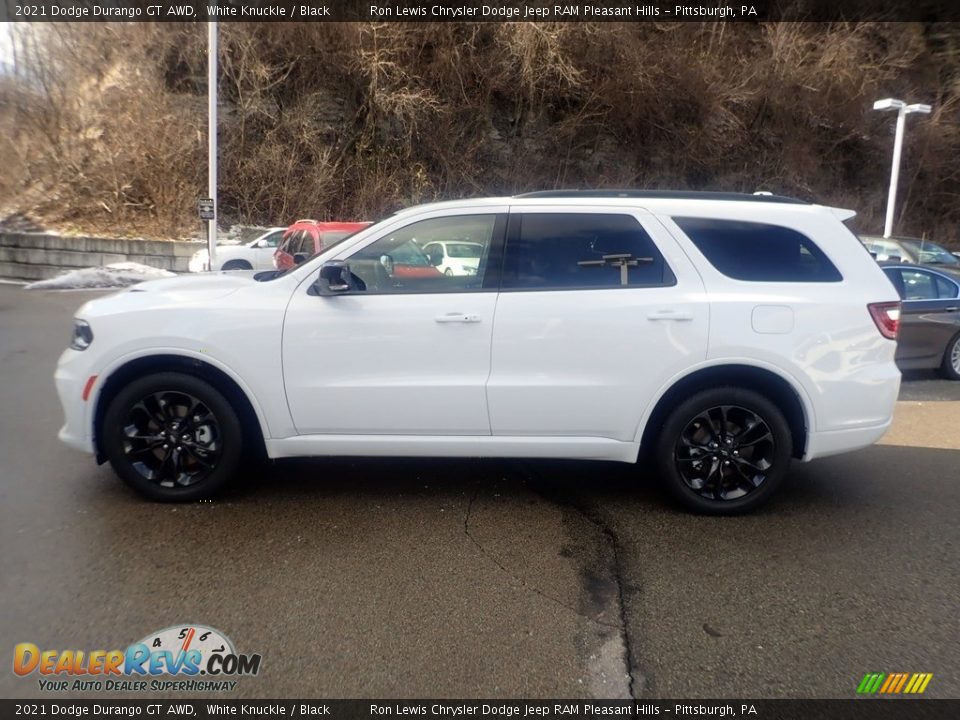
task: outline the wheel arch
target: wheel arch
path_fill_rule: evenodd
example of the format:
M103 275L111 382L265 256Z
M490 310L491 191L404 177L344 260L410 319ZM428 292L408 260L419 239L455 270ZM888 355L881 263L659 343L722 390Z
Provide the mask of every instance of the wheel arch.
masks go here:
M741 387L759 392L774 402L783 413L791 430L793 448L792 455L796 458L803 458L812 424L811 411L800 390L789 380L768 368L740 363L725 363L701 368L674 381L659 397L643 424L640 442L640 452L649 451L670 410L687 397L702 390L720 386Z
M960 330L957 330L948 340L942 353L940 367L944 373L949 373L948 367L952 362L952 358L951 356L953 347L960 339Z
M246 270L253 269L252 263L246 259L242 258L232 258L223 262L220 269L224 271L235 269L242 269Z
M170 353L164 353L137 357L124 362L110 372L97 394L93 411L92 426L94 447L98 464L104 462L105 458L101 443L101 427L106 410L112 400L125 385L138 378L161 372L178 372L199 378L209 383L226 397L236 410L245 434L245 440L252 442L254 451L262 457L266 456L265 440L266 426L258 407L236 379L223 369L198 358Z

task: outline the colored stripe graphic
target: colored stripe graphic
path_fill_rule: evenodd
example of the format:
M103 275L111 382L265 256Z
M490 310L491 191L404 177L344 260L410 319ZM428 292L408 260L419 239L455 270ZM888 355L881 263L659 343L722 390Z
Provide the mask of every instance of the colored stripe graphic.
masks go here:
M886 675L882 673L867 673L864 677L857 689L857 693L862 694L873 694L878 690Z
M877 693L884 694L923 694L933 677L933 673L867 673L863 677L856 690L856 694L873 694Z
M905 693L916 694L920 694L924 692L932 677L932 673L917 673L912 677L905 690Z
M892 694L899 693L902 686L908 677L908 673L893 673L889 675L887 680L882 687L880 691L882 693Z

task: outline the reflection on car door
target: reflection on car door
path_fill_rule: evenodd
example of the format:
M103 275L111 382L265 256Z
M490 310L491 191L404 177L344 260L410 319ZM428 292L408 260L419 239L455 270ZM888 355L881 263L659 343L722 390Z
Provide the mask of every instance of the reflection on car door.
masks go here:
M633 441L641 415L657 391L678 371L705 358L708 338L708 309L700 276L663 226L654 217L631 208L557 213L556 207L526 208L510 215L493 337L491 374L487 391L493 435L512 436L576 436Z
M284 382L290 411L299 434L490 435L485 387L490 367L490 344L496 300L496 262L486 262L476 277L445 277L428 264L430 275L409 272L409 244L415 240L443 239L444 234L472 234L486 245L485 259L496 253L506 226L506 207L486 209L483 215L450 215L449 210L416 222L400 221L367 243L343 250L335 259L349 262L355 279L355 290L334 296L318 296L307 291L315 273L293 294L286 315L283 337Z

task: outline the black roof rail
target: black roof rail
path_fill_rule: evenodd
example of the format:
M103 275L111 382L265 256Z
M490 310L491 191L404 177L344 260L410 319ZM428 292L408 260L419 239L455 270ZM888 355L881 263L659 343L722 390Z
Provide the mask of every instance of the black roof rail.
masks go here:
M770 194L754 194L733 192L652 190L632 189L593 189L575 190L548 190L518 194L513 197L520 198L644 198L714 200L798 204L808 205L808 202L795 198Z

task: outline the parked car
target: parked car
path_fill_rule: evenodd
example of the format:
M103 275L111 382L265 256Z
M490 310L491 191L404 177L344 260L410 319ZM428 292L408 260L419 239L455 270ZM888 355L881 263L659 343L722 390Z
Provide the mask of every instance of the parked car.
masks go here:
M252 241L244 244L230 245L218 245L216 249L216 270L261 270L270 269L273 265L273 255L281 240L286 229L282 227L273 227ZM209 269L209 254L207 249L202 249L194 254L188 264L189 272L203 272Z
M867 446L883 436L890 424L901 377L894 360L900 300L892 284L841 221L854 213L775 196L629 191L556 192L425 205L397 213L283 273L204 275L146 282L129 291L89 301L77 312L72 339L55 372L66 420L60 439L109 463L122 479L153 500L186 501L208 497L231 479L250 449L272 458L337 455L557 458L649 463L678 500L697 512L724 514L746 511L769 499L786 476L791 458L810 460ZM427 274L413 250L418 244L466 237L483 246L476 275Z
M900 263L882 263L882 268L895 287L902 300L898 336L898 345L895 358L900 369L940 369L946 378L960 381L960 286L957 274L942 270L940 266L915 265Z
M273 256L273 267L279 270L287 270L303 262L318 253L368 226L370 222L319 222L315 220L304 219L297 221L285 230L282 241Z
M423 250L432 265L445 275L476 275L483 250L483 244L464 240L430 242L423 246Z
M861 240L870 253L879 261L891 261L912 264L921 264L942 265L947 267L960 269L960 259L955 255L937 243L927 240L915 238L888 238L869 236L861 236Z

